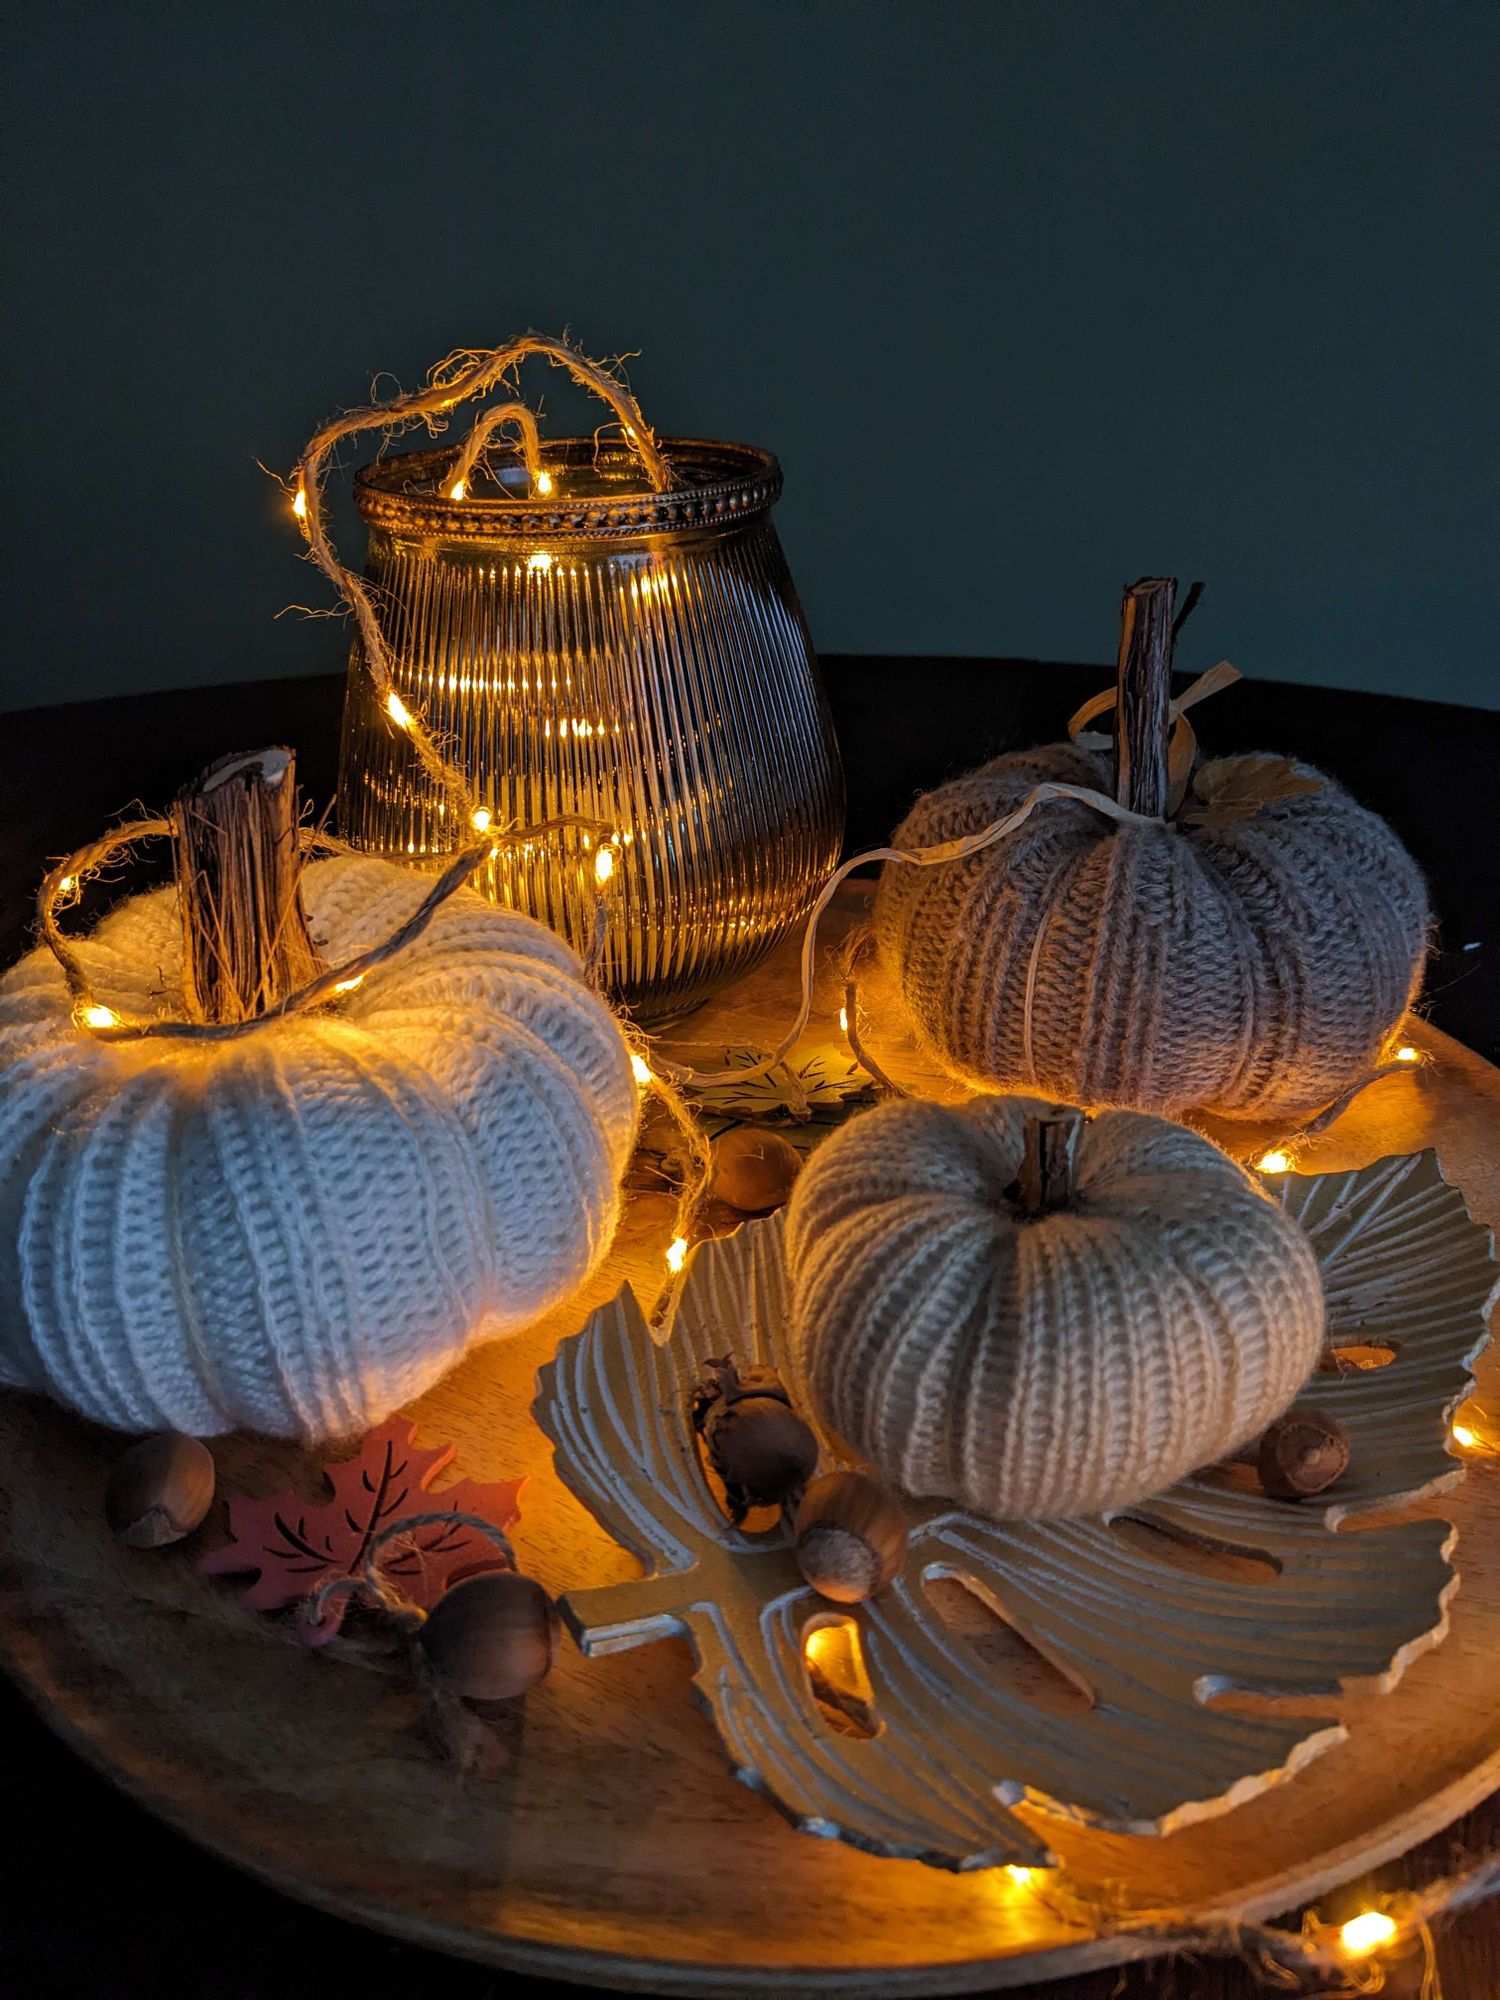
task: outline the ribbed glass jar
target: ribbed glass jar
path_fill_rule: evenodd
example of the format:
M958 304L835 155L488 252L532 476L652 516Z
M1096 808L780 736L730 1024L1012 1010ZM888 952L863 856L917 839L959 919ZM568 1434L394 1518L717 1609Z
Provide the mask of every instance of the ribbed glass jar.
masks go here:
M609 991L645 1024L682 1014L761 959L804 911L839 854L844 798L836 743L801 611L769 513L782 487L777 461L751 446L665 439L673 490L653 494L626 445L580 439L548 442L544 465L553 490L543 502L520 467L470 481L461 502L443 492L451 452L392 455L360 474L355 497L370 534L365 574L374 586L401 693L464 771L499 829L575 814L610 830L617 845L602 966ZM392 856L439 856L474 836L451 825L448 808L376 698L356 643L345 707L339 798L341 830L354 845ZM594 837L575 831L502 851L475 880L494 900L529 912L586 950L594 929Z

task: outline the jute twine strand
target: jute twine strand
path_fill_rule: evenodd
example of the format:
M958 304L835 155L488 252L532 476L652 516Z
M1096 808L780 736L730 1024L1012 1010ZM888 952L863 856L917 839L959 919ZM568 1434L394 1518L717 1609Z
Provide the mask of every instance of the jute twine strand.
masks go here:
M360 636L365 664L380 700L412 745L419 762L461 824L470 823L478 806L466 775L446 756L420 714L410 709L396 690L394 663L367 583L339 559L323 520L322 485L331 454L344 439L375 430L391 436L420 423L438 426L459 403L488 393L514 367L529 356L542 355L600 397L612 409L640 460L653 492L670 490L671 470L635 399L604 368L561 341L530 333L487 351L460 350L438 366L425 388L336 417L316 432L306 447L294 473L299 522L313 558L351 609ZM490 432L479 419L480 442L471 437L458 461L471 467ZM512 415L519 405L511 404L501 414Z
M429 1613L409 1599L378 1569L384 1550L421 1527L460 1525L478 1531L495 1544L509 1570L517 1569L510 1539L496 1525L477 1515L456 1510L405 1517L373 1538L356 1573L324 1583L305 1600L298 1619L304 1643L317 1643L329 1606L341 1597L351 1597L382 1616L389 1628L404 1644L412 1675L424 1699L428 1734L442 1755L465 1774L488 1761L492 1733L463 1700L427 1662L418 1639Z
M894 861L921 867L938 866L982 852L1020 827L1040 805L1059 798L1083 804L1124 825L1161 826L1167 821L1133 812L1099 789L1046 782L1034 788L1014 811L963 838L919 849L873 848L846 860L829 876L806 919L801 954L801 996L798 1014L789 1032L769 1055L747 1068L708 1071L679 1066L670 1073L685 1087L708 1087L767 1075L784 1061L806 1028L812 1012L818 924L841 883L859 869L877 862ZM1190 773L1197 740L1183 711L1240 679L1237 669L1222 661L1195 680L1172 704L1174 789L1177 768L1184 758ZM1083 705L1070 720L1069 733L1076 736L1088 722L1114 705L1116 692L1109 688ZM894 1090L891 1080L871 1068L866 1056L857 1045L857 1012L846 1005L846 1018L856 1031L849 1044L856 1060L877 1080Z
M357 1568L350 1574L328 1580L307 1596L298 1616L305 1629L314 1634L323 1626L329 1606L347 1597L392 1618L403 1632L416 1632L425 1621L428 1612L408 1599L379 1569L384 1551L424 1526L464 1526L486 1536L504 1555L506 1568L516 1568L513 1546L504 1531L484 1517L458 1510L443 1510L403 1517L371 1539Z
M1196 1926L1176 1921L1170 1912L1133 1920L1095 1902L1037 1891L1039 1899L1060 1917L1102 1936L1160 1940L1176 1954L1204 1954L1248 1958L1264 1978L1286 1989L1307 1992L1306 1980L1318 1978L1321 2000L1350 2000L1382 1991L1385 1981L1384 1963L1401 1948L1419 1940L1428 1953L1423 2000L1441 2000L1430 1931L1433 1922L1500 1894L1500 1850L1490 1849L1462 1869L1436 1879L1421 1890L1392 1894L1378 1905L1396 1926L1392 1936L1369 1955L1354 1956L1340 1942L1341 1925L1325 1923L1310 1911L1297 1931L1251 1922Z
M335 1000L340 989L362 980L367 973L401 953L426 930L437 910L465 884L476 869L504 848L570 829L584 829L596 834L606 831L597 822L567 815L528 828L503 830L453 856L412 914L378 944L326 971L261 1014L233 1023L208 1023L168 1017L145 1020L116 1019L109 1024L79 1023L97 1039L116 1042L144 1039L228 1041L258 1032L274 1022ZM38 898L39 932L61 967L75 1007L87 1005L92 998L87 973L78 952L61 931L57 919L60 906L75 899L79 884L137 843L174 832L172 819L158 818L129 823L72 854L48 872ZM322 833L308 833L302 847L357 856L358 851Z
M672 1067L668 1072L676 1082L696 1087L748 1081L768 1073L783 1063L807 1027L813 1007L818 925L840 886L855 871L876 862L895 861L919 867L932 867L967 858L992 846L1024 823L1039 806L1051 800L1070 800L1089 807L1123 824L1150 826L1162 824L1159 820L1136 814L1103 793L1090 788L1048 782L1034 788L1014 811L972 834L923 849L874 848L847 859L830 875L812 906L804 930L801 951L801 1000L794 1022L773 1051L753 1065L709 1071Z
M528 406L518 401L492 407L477 418L447 476L450 491L461 484L467 486L476 465L494 433L509 424L514 424L520 433L523 462L535 490L543 474L539 432L535 418Z

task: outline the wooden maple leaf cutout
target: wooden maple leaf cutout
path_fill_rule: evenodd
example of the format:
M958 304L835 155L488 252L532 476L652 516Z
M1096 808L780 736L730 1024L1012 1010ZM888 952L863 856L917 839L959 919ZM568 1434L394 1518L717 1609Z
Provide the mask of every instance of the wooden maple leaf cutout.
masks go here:
M1322 782L1316 777L1299 771L1291 759L1281 756L1255 753L1215 760L1202 766L1192 778L1192 794L1177 815L1184 822L1207 826L1225 824L1254 817L1264 806L1319 791Z
M524 1480L483 1483L464 1478L434 1494L427 1489L433 1477L453 1459L455 1447L416 1448L414 1424L398 1416L365 1437L355 1457L322 1468L333 1499L318 1506L286 1493L265 1500L238 1495L227 1500L231 1541L202 1558L199 1569L211 1575L259 1572L242 1596L248 1608L268 1612L299 1601L325 1582L355 1574L374 1537L406 1517L445 1511L480 1516L504 1531L517 1519ZM478 1530L457 1519L450 1523L423 1526L383 1547L379 1570L412 1602L429 1610L453 1581L481 1570L506 1566L502 1550ZM336 1635L349 1599L338 1593L315 1628L299 1623L299 1635L315 1645Z

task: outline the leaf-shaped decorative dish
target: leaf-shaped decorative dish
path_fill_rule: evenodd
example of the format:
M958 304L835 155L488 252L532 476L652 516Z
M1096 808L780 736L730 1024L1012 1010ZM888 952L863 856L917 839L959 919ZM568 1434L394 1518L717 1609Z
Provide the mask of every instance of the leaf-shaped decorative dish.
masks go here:
M1334 1533L1341 1520L1435 1493L1463 1475L1448 1449L1447 1414L1469 1390L1496 1278L1488 1241L1427 1152L1349 1172L1281 1179L1279 1195L1310 1232L1328 1286L1328 1352L1308 1395L1336 1414L1351 1438L1352 1467L1327 1500L1290 1504L1265 1498L1247 1465L1211 1467L1124 1516L1064 1522L991 1522L938 1502L907 1502L911 1539L904 1570L880 1597L851 1611L873 1730L850 1733L816 1696L806 1663L807 1638L833 1611L800 1580L783 1530L754 1536L733 1530L703 1478L689 1413L690 1392L713 1355L770 1364L792 1380L781 1216L698 1248L658 1339L629 1287L596 1312L541 1373L536 1411L564 1482L647 1570L644 1581L571 1593L562 1611L585 1653L604 1653L685 1632L696 1654L695 1690L717 1726L736 1777L766 1793L801 1830L952 1869L1050 1862L1046 1841L1013 1809L1024 1804L1114 1830L1156 1834L1252 1797L1345 1733L1335 1717L1232 1704L1234 1697L1329 1697L1359 1684L1391 1688L1411 1658L1443 1638L1455 1576L1450 1525L1426 1517ZM968 1624L937 1608L952 1579L1053 1669L1051 1691L990 1670ZM825 1464L845 1462L825 1437Z

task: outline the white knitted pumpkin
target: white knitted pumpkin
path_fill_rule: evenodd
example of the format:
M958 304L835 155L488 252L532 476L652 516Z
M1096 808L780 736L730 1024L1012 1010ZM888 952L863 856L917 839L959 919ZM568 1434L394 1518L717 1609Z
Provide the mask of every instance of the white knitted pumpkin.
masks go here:
M624 1038L567 947L538 924L462 890L440 908L425 933L331 1008L270 1022L238 1040L101 1042L76 1029L58 964L36 950L0 982L0 1381L46 1392L102 1423L139 1431L168 1425L202 1436L241 1426L279 1435L349 1434L369 1426L445 1372L473 1343L519 1327L573 1291L605 1253L617 1221L617 1186L634 1137L638 1102ZM121 904L82 949L94 994L128 1016L161 1014L181 992L178 892L168 889ZM379 943L411 912L431 883L380 860L335 858L310 865L301 882L313 934L333 964Z
M860 1115L810 1158L791 1199L787 1227L795 1352L809 1407L882 1475L914 1495L947 1497L993 1517L1073 1516L1129 1506L1257 1436L1295 1397L1321 1353L1324 1303L1318 1266L1300 1227L1230 1159L1198 1134L1143 1113L1104 1112L1080 1132L1068 1205L1027 1217L1016 1202L1025 1120L1048 1108L1028 1098L988 1097L954 1108L907 1100Z

